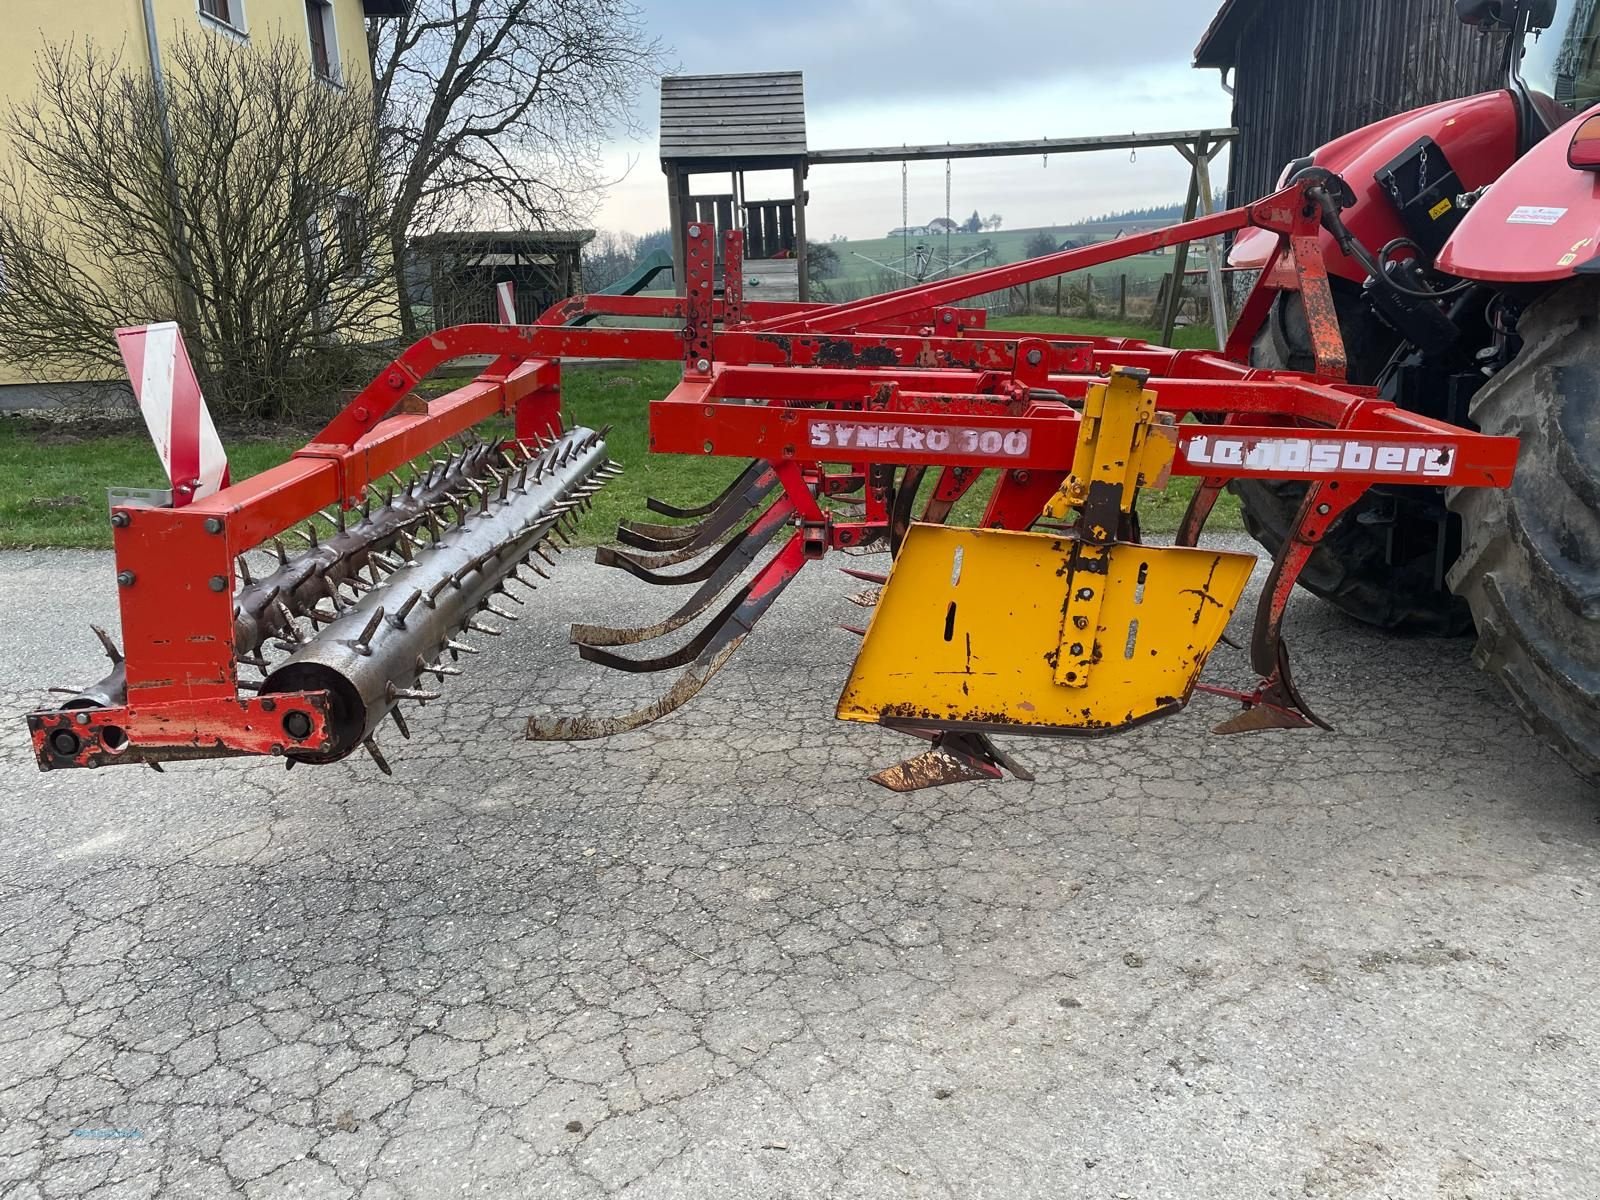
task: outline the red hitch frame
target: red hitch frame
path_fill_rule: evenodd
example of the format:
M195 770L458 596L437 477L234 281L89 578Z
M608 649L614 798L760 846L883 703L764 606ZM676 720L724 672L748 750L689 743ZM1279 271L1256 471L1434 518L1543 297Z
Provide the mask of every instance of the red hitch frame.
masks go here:
M326 692L249 696L241 687L234 640L238 558L329 506L341 511L372 503L386 477L491 417L510 415L519 443L557 436L562 358L683 361L683 380L649 409L651 451L753 460L742 481L749 504L779 495L753 546L741 532L695 580L723 586L786 528L786 543L715 617L697 652L636 661L584 651L630 669L688 668L678 686L648 713L659 717L699 690L806 560L900 536L912 518L906 483L936 468L939 483L921 519L941 521L986 471L998 473L983 525L1025 531L1072 469L1085 390L1117 369L1141 371L1179 427L1174 473L1202 480L1178 538L1194 545L1222 487L1235 478L1307 479L1311 487L1262 597L1251 655L1262 686L1245 696L1247 728L1312 720L1290 681L1280 628L1296 578L1329 527L1374 484L1505 488L1514 474L1518 445L1404 411L1345 381L1345 359L1319 243L1321 193L1313 180L1247 206L1166 229L838 305L759 302L743 296L740 234L726 235L721 299L716 294L716 249L709 226L689 225L685 297L578 296L556 305L531 326L468 325L442 330L411 345L290 461L182 509L116 507L112 516L126 662L126 700L35 712L28 718L41 768L252 754L312 758L328 737ZM1221 353L1175 350L1128 339L1019 333L989 328L985 312L961 304L972 297L1247 228L1271 231L1291 258L1310 318L1318 368L1313 376L1251 369L1239 344ZM677 526L625 526L625 539L654 558L605 549L601 560L648 573L715 547L736 518L689 538ZM453 359L488 354L494 363L472 383L428 402L414 396L416 384ZM532 736L594 736L633 726L628 719L534 721ZM842 516L830 501L860 491L860 513ZM705 515L716 508L651 505L676 517ZM596 317L670 323L622 327L591 324Z

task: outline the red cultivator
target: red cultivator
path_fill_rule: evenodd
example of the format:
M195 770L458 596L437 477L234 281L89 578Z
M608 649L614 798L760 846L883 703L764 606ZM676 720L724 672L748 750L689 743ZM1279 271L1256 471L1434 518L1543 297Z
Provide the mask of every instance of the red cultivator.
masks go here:
M886 542L896 556L839 712L932 739L934 750L880 777L896 788L995 775L1012 764L987 739L992 732L1108 733L1182 709L1248 578L1250 557L1196 548L1209 510L1230 479L1305 479L1305 501L1263 593L1250 652L1261 681L1225 730L1296 726L1315 721L1290 678L1280 625L1297 576L1324 533L1372 484L1508 487L1518 444L1413 415L1344 383L1344 357L1317 236L1338 189L1315 177L1252 206L1169 229L839 306L748 302L742 297L739 234L727 235L720 300L710 231L691 224L685 298L574 297L531 326L464 326L415 344L287 464L182 507L115 507L113 515L125 654L104 681L29 719L41 769L261 753L326 763L364 746L388 770L372 736L386 718L406 732L401 704L425 703L478 633L492 633L522 569L542 573L566 521L613 472L602 432L562 428L556 408L562 357L684 360L683 381L650 409L652 450L752 460L722 497L693 509L650 502L663 523L624 523L599 560L653 583L694 588L675 613L643 628L573 627L582 657L628 671L681 671L657 703L625 716L534 718L529 737L580 740L638 727L670 713L706 685L808 560ZM1279 235L1279 270L1303 294L1319 366L1315 377L1250 370L1236 344L1222 354L1164 349L1126 340L997 332L962 299L1249 226ZM1139 541L1136 497L1176 473L1201 480L1174 548ZM417 381L450 360L478 353L497 357L477 382L428 403L412 395ZM979 530L943 528L953 506L988 474L994 483ZM499 413L514 417L515 438L438 450ZM630 658L617 651L680 631L711 610L701 630L670 651ZM670 318L678 328L595 327L595 318ZM295 554L278 539L308 520ZM1270 305L1276 292L1263 286L1250 305Z

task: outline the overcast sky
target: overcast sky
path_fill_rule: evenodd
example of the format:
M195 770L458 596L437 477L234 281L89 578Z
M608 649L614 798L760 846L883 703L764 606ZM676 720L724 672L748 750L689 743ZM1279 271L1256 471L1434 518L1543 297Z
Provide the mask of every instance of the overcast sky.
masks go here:
M821 148L1054 137L1226 127L1232 108L1215 71L1194 71L1191 56L1221 0L737 0L719 5L697 0L641 0L652 32L669 46L682 74L799 69L804 72L810 146ZM1182 200L1188 168L1172 150L1148 150L1131 163L1128 151L1054 157L955 161L950 208L959 220L974 211L1003 214L1007 228L1070 222L1102 211ZM901 170L898 165L813 168L810 177L809 236L879 237L901 222ZM653 84L640 100L641 139L614 141L606 161L612 177L627 176L609 191L594 221L601 228L640 233L667 225L666 192L656 144L658 95ZM945 163L925 162L910 165L910 219L919 225L945 211ZM1226 183L1226 155L1218 160L1217 186Z

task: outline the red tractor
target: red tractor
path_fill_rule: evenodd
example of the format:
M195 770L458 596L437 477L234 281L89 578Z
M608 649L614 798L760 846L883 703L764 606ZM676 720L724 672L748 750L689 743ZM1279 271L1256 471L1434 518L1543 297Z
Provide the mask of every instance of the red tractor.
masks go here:
M1265 269L1229 344L1230 355L1270 369L1313 370L1319 322L1338 321L1352 382L1369 385L1402 408L1522 440L1518 476L1508 491L1377 486L1327 537L1300 578L1303 585L1361 621L1401 631L1453 635L1477 627L1479 665L1507 685L1525 721L1589 780L1600 780L1600 110L1585 116L1600 100L1600 0L1454 0L1460 20L1507 40L1507 88L1400 114L1339 138L1285 168L1283 182L1321 174L1339 183L1346 207L1320 234L1333 292L1333 313L1302 302L1291 254L1276 254L1277 240L1251 229L1237 239L1232 262ZM1254 537L1276 551L1293 527L1304 483L1241 479L1233 484Z

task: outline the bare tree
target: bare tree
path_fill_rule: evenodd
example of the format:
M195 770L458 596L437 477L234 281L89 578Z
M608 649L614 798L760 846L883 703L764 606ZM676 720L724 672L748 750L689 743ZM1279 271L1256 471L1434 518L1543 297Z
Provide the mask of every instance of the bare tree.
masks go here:
M638 237L626 232L600 231L583 251L582 265L584 286L591 290L598 290L607 287L628 275L638 265Z
M395 284L407 333L415 332L403 263L408 239L416 234L470 226L540 228L587 218L601 183L601 138L614 127L631 125L631 107L641 86L660 72L663 48L644 34L640 11L627 0L417 0L404 17L368 23L383 160L395 202L390 235Z
M5 120L13 155L0 174L0 354L40 378L100 378L121 373L112 327L166 319L179 320L209 401L224 412L279 419L314 395L354 381L356 344L393 331L393 295L386 285L387 207L372 135L370 96L358 87L332 88L315 78L303 51L269 40L250 47L202 34L170 49L164 98L145 72L83 45L49 47L39 56L39 87Z

